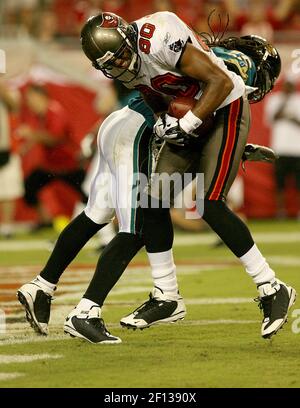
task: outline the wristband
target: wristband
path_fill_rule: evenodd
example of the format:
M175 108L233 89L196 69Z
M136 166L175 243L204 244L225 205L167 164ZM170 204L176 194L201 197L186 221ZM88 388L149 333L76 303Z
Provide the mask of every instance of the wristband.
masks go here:
M195 115L193 113L190 109L179 121L179 124L182 130L187 133L191 133L203 123L203 121Z

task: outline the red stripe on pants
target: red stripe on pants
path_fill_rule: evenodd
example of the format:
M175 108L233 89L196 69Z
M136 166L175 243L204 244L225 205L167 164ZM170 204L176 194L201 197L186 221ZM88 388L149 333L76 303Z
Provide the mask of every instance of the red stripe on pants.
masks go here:
M212 192L209 197L209 200L217 200L219 199L225 183L227 177L227 173L230 166L231 158L232 154L235 144L236 138L238 137L238 133L237 124L239 116L241 104L241 98L233 102L230 107L228 122L228 126L226 138L226 142L219 171L219 174Z

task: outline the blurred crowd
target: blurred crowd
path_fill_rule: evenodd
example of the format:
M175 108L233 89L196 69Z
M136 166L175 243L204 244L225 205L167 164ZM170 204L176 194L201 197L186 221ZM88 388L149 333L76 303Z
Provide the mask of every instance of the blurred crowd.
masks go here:
M84 21L90 16L102 11L110 11L120 15L128 21L134 20L152 12L168 10L176 12L182 19L199 31L207 30L207 21L211 11L215 10L214 16L211 20L211 27L216 30L223 29L227 24L227 15L229 16L228 29L234 32L248 33L255 32L271 40L273 36L274 30L300 30L300 0L145 0L141 1L131 0L2 0L0 6L2 24L10 28L14 27L20 34L34 36L45 42L49 41L55 38L77 36Z

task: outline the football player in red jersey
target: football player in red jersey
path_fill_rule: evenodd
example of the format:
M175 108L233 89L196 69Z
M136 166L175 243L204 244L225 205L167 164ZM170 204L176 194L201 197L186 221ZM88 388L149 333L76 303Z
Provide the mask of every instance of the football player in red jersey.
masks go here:
M87 197L83 191L81 186L85 173L81 167L77 158L78 152L78 147L71 137L71 130L70 121L64 108L61 104L51 98L46 88L39 84L31 83L25 88L24 99L24 103L20 111L20 116L21 124L16 131L18 136L23 142L23 148L26 153L26 160L30 165L30 172L26 175L25 182L25 194L24 198L26 203L37 210L39 218L38 228L49 223L49 217L42 204L39 200L39 191L54 180L61 180L68 184L81 195L83 201L87 202ZM39 158L34 165L30 164L34 156Z

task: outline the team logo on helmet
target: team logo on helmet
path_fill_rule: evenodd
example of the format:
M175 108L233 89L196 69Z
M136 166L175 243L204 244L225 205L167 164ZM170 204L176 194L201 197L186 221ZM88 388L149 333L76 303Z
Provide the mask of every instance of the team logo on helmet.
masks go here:
M102 22L100 25L101 27L108 28L114 28L118 27L119 23L118 18L117 16L111 13L104 13L102 14L103 18Z
M139 72L141 65L141 59L138 54L136 38L136 33L133 27L120 17L112 13L106 12L89 18L81 30L81 40L82 48L87 57L92 61L92 65L97 69L101 70L106 77L116 79L122 82L127 83L135 79ZM126 68L119 67L115 65L115 61L125 54L129 64Z

